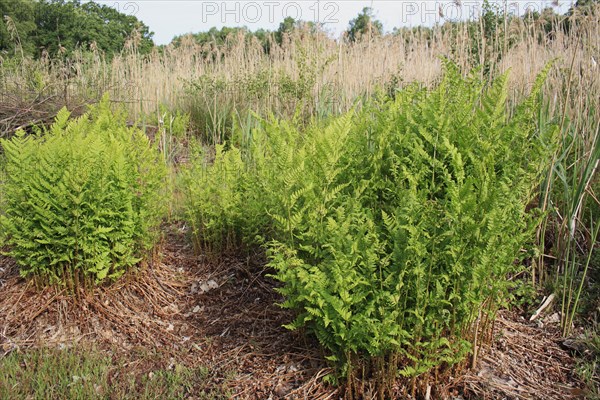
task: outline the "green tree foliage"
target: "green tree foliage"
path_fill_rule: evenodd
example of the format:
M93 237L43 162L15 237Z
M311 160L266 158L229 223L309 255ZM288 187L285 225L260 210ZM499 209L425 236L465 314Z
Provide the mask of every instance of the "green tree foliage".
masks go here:
M600 0L577 0L573 6L569 8L567 15L587 15L592 12L593 12L594 8L598 7L600 4Z
M275 33L276 41L281 44L285 35L292 33L299 23L293 17L287 17L280 23L279 27Z
M244 36L244 37L252 33L245 27L224 27L220 29L216 27L211 27L208 31L191 34L188 34L177 36L170 42L175 46L179 46L184 38L188 38L191 37L196 43L201 45L208 44L213 44L216 46L221 46L227 43L227 40L235 37L239 35Z
M26 54L32 54L35 50L35 45L32 41L28 39L34 32L36 28L34 16L35 3L31 0L0 0L0 52L5 52L12 54L20 46Z
M0 11L12 19L24 50L28 55L39 56L43 50L54 56L65 51L69 53L78 47L88 48L93 44L100 50L104 51L109 57L123 50L127 38L132 38L136 43L137 49L142 53L148 53L153 47L152 34L147 26L138 20L135 16L122 13L111 7L93 2L82 2L78 0L0 0ZM0 50L11 51L14 47L14 41L10 40L6 23L0 25Z
M261 44L267 54L270 50L272 41L281 45L286 35L290 35L296 30L301 29L310 34L316 34L323 31L313 22L298 21L291 17L286 17L280 24L276 31L272 31L265 29L260 29L253 31L246 27L222 27L221 29L214 27L205 32L176 36L170 43L176 47L180 46L184 38L192 38L197 44L204 45L223 46L229 42L233 42L241 36L247 41L256 40Z
M35 39L38 47L46 49L50 54L55 54L60 45L70 51L78 46L88 46L93 43L109 56L122 50L127 39L137 30L139 35L138 50L143 53L149 51L153 45L149 28L142 23L134 16L124 14L111 7L91 2L82 3L78 0L41 0L37 6L36 17L37 34Z
M363 39L367 39L367 40L380 35L383 33L383 26L381 22L374 17L373 10L369 7L365 7L359 15L351 21L347 32L348 39L353 42Z
M249 243L259 236L267 245L274 276L282 282L283 306L297 311L297 319L288 326L293 329L303 327L315 334L345 375L352 376L359 371L381 377L414 376L461 361L472 351L477 333L487 328L499 304L507 300L511 285L508 277L522 269L519 262L532 247L535 212L526 210L552 150L556 129L537 126L538 96L543 77L539 78L530 97L509 115L507 111L507 76L500 77L489 86L482 82L478 71L464 79L454 65L447 62L444 80L433 90L410 87L397 93L394 99L381 98L359 111L301 130L295 121L271 121L253 132L243 151L233 148L224 155L219 147L214 165L197 165L195 185L211 197L191 204L191 212L211 215L194 234L222 241L229 233ZM388 384L380 382L384 392Z
M280 45L284 43L284 38L287 36L292 36L293 33L300 31L302 35L309 35L313 36L321 34L327 36L327 32L318 24L312 21L295 20L294 18L290 17L286 17L275 32L275 39Z
M72 288L118 277L144 257L157 238L157 227L164 213L163 188L166 170L158 152L141 130L127 127L124 113L111 111L109 101L106 97L102 102L80 118L69 120L69 112L64 108L49 129L32 136L19 131L11 140L0 141L5 157L5 181L3 185L3 209L0 218L0 234L9 250L5 253L17 260L22 276L33 276L43 283L58 283Z
M197 44L205 47L204 56L209 56L214 58L216 56L209 50L212 48L226 48L230 45L238 44L242 38L247 44L256 39L261 45L267 54L270 50L274 34L270 30L260 29L253 32L246 27L223 27L220 29L213 27L205 32L193 33L177 36L171 41L171 45L175 47L181 46L185 39L190 39Z
M555 30L556 30L560 23L564 21L564 17L562 17L551 7L546 7L540 12L535 11L529 15L524 17L524 21L527 23L532 23L536 24L542 28L542 30L548 38L552 37ZM538 38L541 42L544 38Z

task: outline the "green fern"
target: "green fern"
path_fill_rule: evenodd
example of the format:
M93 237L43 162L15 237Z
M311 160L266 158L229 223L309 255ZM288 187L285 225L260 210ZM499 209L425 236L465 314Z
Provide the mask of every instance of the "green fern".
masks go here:
M0 225L8 250L6 254L17 260L22 276L33 276L44 282L65 284L71 288L116 278L138 262L153 245L158 235L158 225L166 208L162 196L166 171L157 151L141 131L127 127L124 114L111 112L108 97L82 117L70 120L67 109L61 110L50 128L33 136L18 131L13 139L0 141L5 154L4 212L0 219Z
M232 147L227 153L236 161L228 161L220 147L213 165L201 167L203 172L218 176L194 185L204 194L221 187L228 194L221 197L235 203L230 210L223 201L206 205L216 197L199 195L192 209L226 225L226 230L257 232L266 245L275 277L284 284L278 290L285 298L282 306L297 311L297 317L287 328L307 327L335 359L342 373L351 374L356 362L366 362L405 376L414 376L462 361L471 352L477 329L489 328L476 320L493 320L497 307L506 299L511 285L508 276L519 271L523 247L532 247L536 213L526 210L540 178L541 167L550 155L555 138L537 133L555 131L535 125L536 93L508 114L506 74L486 87L476 71L464 78L457 67L445 60L445 76L436 89L426 90L413 86L395 94L394 99L380 98L349 114L301 130L293 122L268 120L255 133L247 155ZM244 172L239 180L217 171L222 163L234 165ZM210 243L215 241L208 231L202 238ZM244 236L251 243L253 236Z

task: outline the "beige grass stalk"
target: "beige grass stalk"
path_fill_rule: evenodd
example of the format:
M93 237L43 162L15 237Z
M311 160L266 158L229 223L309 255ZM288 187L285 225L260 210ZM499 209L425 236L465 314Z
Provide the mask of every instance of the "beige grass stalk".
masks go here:
M92 92L110 91L113 99L127 103L133 117L154 112L159 104L184 109L188 100L184 94L186 82L201 76L218 77L226 79L252 75L264 70L282 71L292 76L298 76L300 60L304 57L311 59L317 67L326 65L316 82L314 91L330 86L338 98L339 112L350 108L357 96L370 93L387 82L395 75L400 76L404 84L417 81L427 85L433 84L439 76L441 69L440 56L452 57L465 71L474 66L472 39L465 23L450 29L449 23L435 27L432 32L421 29L403 29L396 35L387 35L356 43L347 43L333 40L322 33L315 36L301 29L286 38L281 46L273 42L268 55L257 40L248 40L243 35L231 36L223 47L212 44L199 45L190 38L184 39L180 47L167 46L145 56L139 55L135 48L136 36L130 40L126 49L109 62L95 51L92 58L80 52L68 61L50 61L44 58L38 61L27 61L27 68L4 71L0 75L1 87L6 88L0 95L0 101L11 93L11 89L30 86L32 72L49 86L58 86L72 98L80 98ZM496 66L499 73L511 69L510 83L514 97L518 98L528 91L535 77L548 61L558 59L556 66L548 81L546 92L554 101L553 108L559 107L568 100L565 96L565 71L575 51L577 40L581 40L582 48L575 56L574 64L577 76L572 88L571 105L581 105L585 94L599 93L598 67L593 65L593 60L600 61L600 13L596 11L589 16L580 16L572 25L570 35L559 29L552 40L546 36L541 21L508 20L499 28L508 31L502 38L498 32L489 41L480 46L479 61L496 60L495 49L507 49ZM271 92L276 100L277 92L276 88Z

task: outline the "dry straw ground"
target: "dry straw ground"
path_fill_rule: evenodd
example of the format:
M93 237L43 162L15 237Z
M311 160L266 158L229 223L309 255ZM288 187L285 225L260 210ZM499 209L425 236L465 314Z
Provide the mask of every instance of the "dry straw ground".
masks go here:
M266 277L260 266L243 259L225 259L218 263L207 263L195 254L185 238L185 226L177 223L168 230L165 242L151 263L139 271L131 273L116 285L96 289L91 293L81 293L77 301L52 287L40 292L19 277L15 265L7 258L0 258L0 354L6 356L12 352L41 347L85 349L92 345L99 351L115 358L126 357L128 367L111 371L111 379L127 380L130 375L140 379L158 370L184 367L193 369L206 368L208 372L200 387L190 388L190 398L203 398L199 392L222 393L237 399L338 399L343 393L321 380L331 371L317 343L299 333L290 332L282 327L292 316L274 304L282 298L271 290L275 282ZM448 398L529 399L578 399L581 392L573 373L574 359L561 345L556 321L543 327L538 323L527 323L517 314L501 313L496 324L494 344L484 348L478 367L440 382L436 392L446 393ZM398 398L407 398L407 386L399 381L395 389ZM364 392L365 398L375 398L367 382Z

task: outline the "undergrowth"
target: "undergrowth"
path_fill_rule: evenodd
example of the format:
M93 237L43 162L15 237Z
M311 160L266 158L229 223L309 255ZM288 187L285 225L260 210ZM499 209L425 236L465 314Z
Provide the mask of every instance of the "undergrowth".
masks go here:
M585 383L587 391L586 396L587 399L594 400L600 399L600 335L598 331L598 327L597 325L591 330L585 334L581 341L580 345L583 350L579 355L575 372L578 377Z
M529 97L508 113L507 74L486 85L476 70L464 79L456 66L447 61L443 80L433 91L412 86L396 93L394 99L381 97L357 111L302 129L296 121L266 121L242 148L218 146L213 164L205 159L192 168L186 181L190 197L187 208L196 242L205 246L260 243L266 245L275 278L282 282L283 307L295 309L298 316L289 329L304 327L315 334L346 381L349 394L361 397L361 389L354 384L361 379L375 380L380 398L392 395L392 383L397 375L412 378L440 372L472 355L474 359L499 307L508 301L512 277L523 269L521 260L535 255L534 230L540 219L535 209L528 209L554 146L558 127L538 124L539 92L546 75L539 76ZM413 384L412 395L420 389Z
M66 108L60 112L52 126L33 135L20 131L10 140L0 141L4 154L5 181L3 185L3 211L0 217L1 235L8 249L6 253L17 261L22 276L36 278L36 283L56 283L72 289L89 286L107 279L115 279L146 256L158 237L158 225L165 211L164 188L166 168L158 152L142 131L127 126L124 113L111 111L108 97L80 118L70 119Z
M143 371L132 369L125 360L114 357L110 357L95 349L68 348L62 349L32 349L25 351L15 351L0 358L0 398L5 399L174 399L196 398L209 400L227 398L227 393L219 388L214 388L209 385L209 370L203 367L191 368L177 364L170 369L154 369Z

